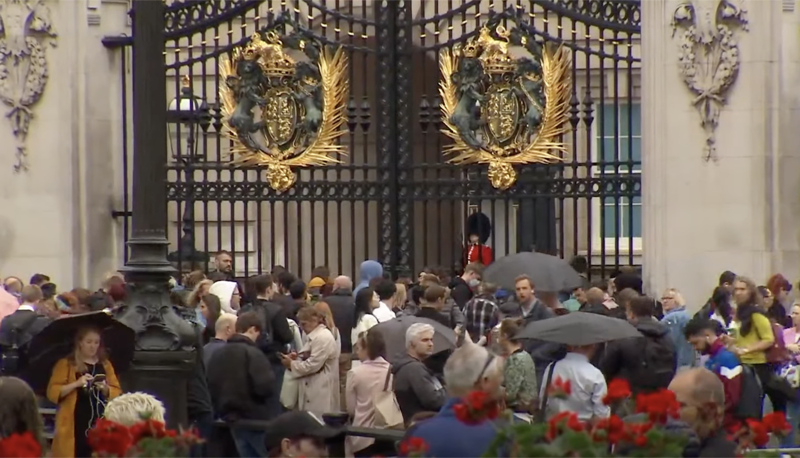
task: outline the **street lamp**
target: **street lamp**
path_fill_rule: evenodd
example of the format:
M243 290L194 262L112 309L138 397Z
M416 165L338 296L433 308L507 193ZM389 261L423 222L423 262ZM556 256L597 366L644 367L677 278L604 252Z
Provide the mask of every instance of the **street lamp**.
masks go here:
M185 203L182 221L182 234L177 251L169 253L168 260L177 265L180 272L193 270L199 265L205 270L209 257L206 252L197 250L195 246L194 227L194 200L193 195L194 173L194 165L203 160L203 154L199 147L200 143L200 131L206 132L211 122L210 110L204 98L194 95L189 76L183 76L181 80L181 91L167 106L168 142L171 153L172 159L181 164L183 169L184 181L189 190Z

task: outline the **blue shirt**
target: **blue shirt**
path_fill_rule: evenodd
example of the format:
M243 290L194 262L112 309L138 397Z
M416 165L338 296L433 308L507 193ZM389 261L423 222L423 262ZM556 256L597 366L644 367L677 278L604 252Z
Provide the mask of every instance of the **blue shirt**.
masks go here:
M690 321L691 317L686 311L685 307L679 307L666 312L661 321L670 329L668 330L676 350L677 367L691 367L695 364L696 358L696 354L694 349L685 337L684 332L686 324Z
M417 437L422 439L427 443L429 448L425 455L438 458L459 458L482 457L494 440L497 433L498 426L489 420L477 425L468 425L457 419L452 407L461 401L457 398L450 398L437 415L421 422L408 430L407 437Z

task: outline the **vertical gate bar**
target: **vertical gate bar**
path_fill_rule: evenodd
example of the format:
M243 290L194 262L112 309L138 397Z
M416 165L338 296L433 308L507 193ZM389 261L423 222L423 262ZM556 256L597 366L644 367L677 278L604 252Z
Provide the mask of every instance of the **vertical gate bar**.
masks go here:
M397 37L396 22L398 3L392 0L381 0L377 5L377 65L376 80L377 117L378 173L380 177L380 212L379 255L385 271L392 272L395 265L397 241L396 234L397 225L396 202L397 185L396 180L396 130L397 126L396 93L396 51L395 42Z
M122 229L123 235L123 263L127 264L129 257L129 250L127 244L130 237L130 221L132 212L130 206L130 185L128 171L129 160L128 139L128 100L127 65L127 50L123 46L121 54L121 58L122 116L122 169L123 175L122 179L123 195L123 225Z
M393 265L394 278L401 272L406 272L413 263L414 232L413 227L413 193L409 184L411 180L410 167L413 163L412 138L413 133L412 118L412 78L414 74L412 66L414 48L412 38L412 0L403 0L397 5L396 48L396 120L395 127L397 136L396 159L392 163L393 167L395 211L395 255Z

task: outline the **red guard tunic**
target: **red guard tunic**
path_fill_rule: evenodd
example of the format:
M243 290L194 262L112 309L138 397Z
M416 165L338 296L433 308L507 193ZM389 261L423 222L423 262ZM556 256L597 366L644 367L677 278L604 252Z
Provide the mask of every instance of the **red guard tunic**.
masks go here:
M488 246L479 244L477 245L469 245L465 248L464 257L466 264L478 262L484 265L489 265L493 260L493 250Z

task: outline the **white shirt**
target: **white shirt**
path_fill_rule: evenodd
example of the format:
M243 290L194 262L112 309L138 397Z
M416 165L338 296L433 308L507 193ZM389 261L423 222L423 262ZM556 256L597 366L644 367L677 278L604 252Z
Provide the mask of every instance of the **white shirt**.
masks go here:
M384 322L396 318L396 314L384 303L380 302L378 307L372 310L372 314L377 318L378 322Z
M25 303L19 306L17 310L22 311L35 311L33 304Z
M602 372L591 364L586 356L576 353L568 353L565 358L550 365L546 370L544 376L544 381L548 379L549 372L554 370L551 383L558 378L564 381L569 380L571 387L571 394L565 399L559 399L548 395L547 406L548 417L565 411L570 411L576 413L581 421L587 421L593 418L609 418L611 409L603 403L603 399L607 393L607 385ZM540 389L540 399L543 399L547 387L543 383Z

